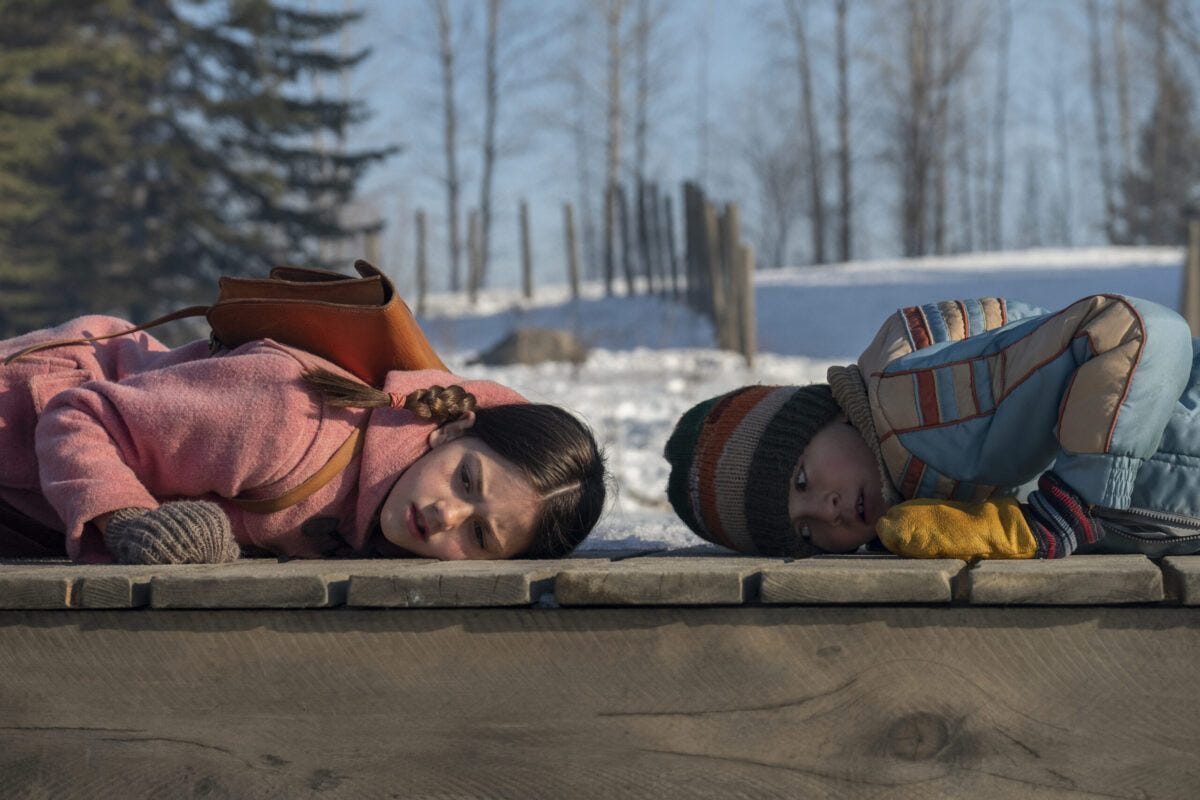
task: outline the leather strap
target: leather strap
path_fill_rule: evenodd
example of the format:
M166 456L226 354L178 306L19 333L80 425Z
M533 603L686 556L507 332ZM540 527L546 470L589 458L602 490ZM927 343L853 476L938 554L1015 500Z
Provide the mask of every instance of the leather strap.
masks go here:
M96 342L144 330L182 318L198 316L203 316L209 312L211 306L191 306L165 315L142 325L102 336L60 340L42 343L28 347L5 358L2 364L7 365L26 355L63 346Z
M242 509L254 513L264 514L276 512L290 507L301 502L325 486L338 474L361 452L364 442L364 424L356 427L324 466L302 483L279 497L259 500L237 499L232 500Z

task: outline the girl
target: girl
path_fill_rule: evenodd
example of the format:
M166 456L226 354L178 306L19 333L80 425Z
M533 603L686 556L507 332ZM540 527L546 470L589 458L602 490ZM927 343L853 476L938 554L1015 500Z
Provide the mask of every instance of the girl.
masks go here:
M856 365L829 369L829 383L803 387L746 387L695 406L681 418L665 449L672 468L667 493L677 513L703 538L744 552L799 556L822 552L849 552L876 540L887 550L905 556L971 558L1058 558L1075 551L1174 554L1200 551L1200 345L1178 314L1145 300L1097 294L1055 313L996 298L945 302L903 309L888 319ZM1038 482L1023 504L1012 496L1029 481Z
M28 354L0 369L0 556L68 555L77 562L202 563L235 560L241 552L299 557L374 555L469 559L563 556L585 537L599 517L605 497L604 463L591 432L564 410L530 403L507 388L481 380L442 388L449 374L429 370L389 373L382 390L370 388L325 359L264 339L211 355L205 341L170 350L143 332ZM131 327L119 319L91 316L0 343L0 358L41 342L108 335Z

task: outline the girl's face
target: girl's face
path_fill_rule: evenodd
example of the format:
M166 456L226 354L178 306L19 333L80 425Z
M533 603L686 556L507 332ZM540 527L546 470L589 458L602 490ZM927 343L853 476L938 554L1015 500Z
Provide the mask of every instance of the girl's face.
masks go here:
M418 556L448 560L515 558L532 544L533 530L540 503L539 495L520 470L477 438L464 434L474 423L474 413L442 426L429 435L431 450L406 469L396 481L380 509L381 534L392 544Z
M788 511L795 532L802 537L806 529L812 543L822 551L834 553L851 552L875 537L875 524L886 510L883 505L880 476L874 456L860 434L842 418L827 425L815 434L800 456L790 478Z

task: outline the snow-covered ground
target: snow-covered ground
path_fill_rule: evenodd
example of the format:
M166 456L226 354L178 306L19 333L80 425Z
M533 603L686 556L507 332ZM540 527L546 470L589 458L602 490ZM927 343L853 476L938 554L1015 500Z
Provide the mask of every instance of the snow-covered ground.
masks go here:
M569 407L592 425L606 449L616 488L608 511L584 548L662 546L684 546L701 542L673 516L664 496L668 468L660 453L676 418L695 402L747 383L806 383L823 380L828 364L852 362L874 335L884 318L899 307L950 298L1002 296L1056 309L1090 293L1111 292L1134 295L1178 308L1183 250L1175 248L1096 248L1068 250L1037 250L911 260L877 261L760 271L755 279L760 354L751 368L737 355L714 350L712 327L680 305L645 296L604 298L601 285L586 286L583 299L572 305L562 287L548 287L528 303L511 291L488 292L473 309L459 296L434 296L422 324L455 373L500 381L533 399ZM558 327L575 331L593 350L584 365L553 364L496 368L468 363L472 356L494 344L516 326Z

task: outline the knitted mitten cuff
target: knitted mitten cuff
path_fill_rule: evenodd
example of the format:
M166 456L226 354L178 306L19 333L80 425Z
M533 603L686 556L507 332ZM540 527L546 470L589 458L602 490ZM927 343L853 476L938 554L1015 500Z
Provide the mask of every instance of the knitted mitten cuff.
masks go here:
M179 501L162 504L158 509L126 508L112 513L104 537L106 546L119 564L190 564L231 562L240 558L240 548L233 535L228 517L217 504L207 501Z
M1034 558L1062 558L1073 552L1081 543L1093 544L1102 536L1100 527L1088 512L1086 505L1074 491L1051 472L1045 472L1038 481L1039 489L1029 495L1026 506L1022 508L1028 523L1038 542L1038 550Z

